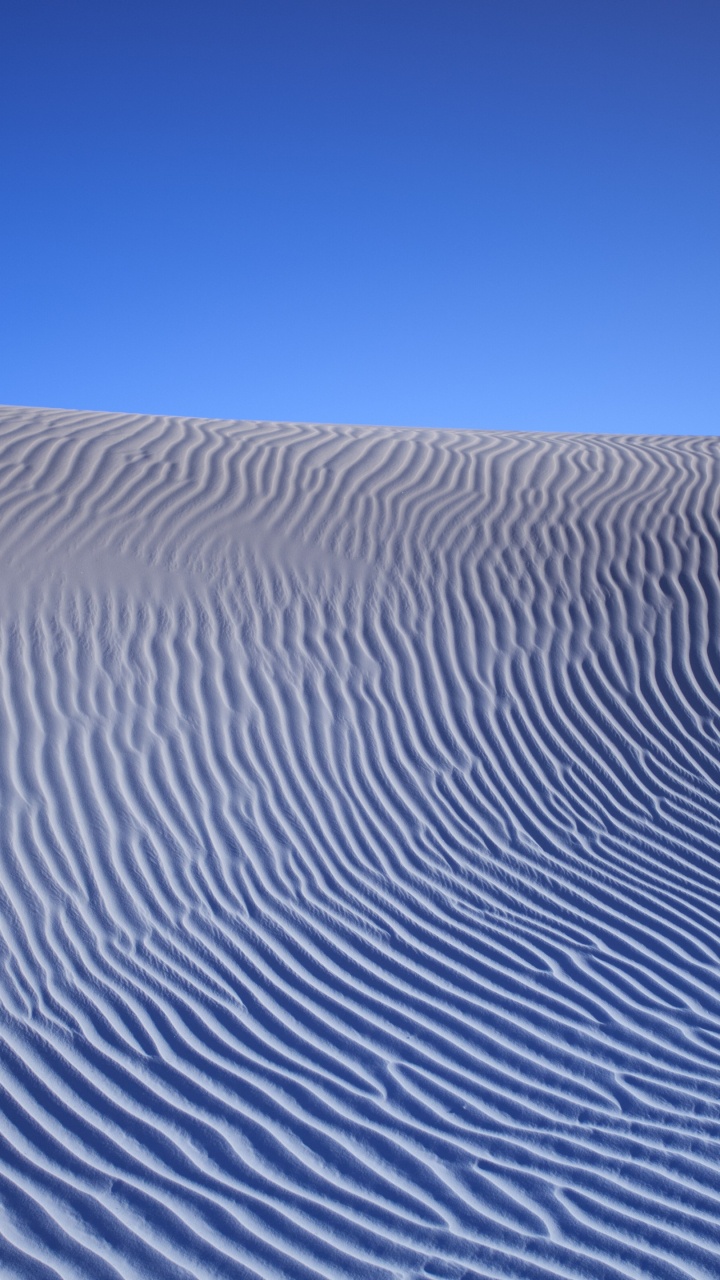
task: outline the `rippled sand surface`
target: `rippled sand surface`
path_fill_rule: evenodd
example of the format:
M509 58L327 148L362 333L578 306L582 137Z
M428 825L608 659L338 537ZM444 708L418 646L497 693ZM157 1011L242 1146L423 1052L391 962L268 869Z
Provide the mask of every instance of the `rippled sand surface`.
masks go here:
M720 1278L720 439L507 435L130 417L0 409L0 1275L18 1280L336 1280L615 1280Z

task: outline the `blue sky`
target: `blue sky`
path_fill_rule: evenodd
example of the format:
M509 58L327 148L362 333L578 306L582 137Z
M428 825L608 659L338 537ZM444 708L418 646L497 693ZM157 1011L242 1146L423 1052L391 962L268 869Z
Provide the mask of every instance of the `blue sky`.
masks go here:
M0 15L0 400L6 403L209 416L532 430L720 433L720 7L716 0L208 0L23 0Z

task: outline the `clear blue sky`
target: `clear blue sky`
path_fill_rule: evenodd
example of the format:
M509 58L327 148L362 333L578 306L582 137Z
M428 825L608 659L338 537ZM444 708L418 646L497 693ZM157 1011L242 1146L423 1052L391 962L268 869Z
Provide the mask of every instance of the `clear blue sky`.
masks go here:
M210 416L516 429L720 433L720 2L714 0L132 0L7 0L0 15L0 402Z

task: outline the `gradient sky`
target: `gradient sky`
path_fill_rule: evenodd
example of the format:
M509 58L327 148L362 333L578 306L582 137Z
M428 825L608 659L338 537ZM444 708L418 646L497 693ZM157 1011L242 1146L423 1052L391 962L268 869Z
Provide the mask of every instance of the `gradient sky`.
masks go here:
M720 433L720 5L717 0L162 0L20 0L0 13L0 399L3 403L189 415L534 430Z

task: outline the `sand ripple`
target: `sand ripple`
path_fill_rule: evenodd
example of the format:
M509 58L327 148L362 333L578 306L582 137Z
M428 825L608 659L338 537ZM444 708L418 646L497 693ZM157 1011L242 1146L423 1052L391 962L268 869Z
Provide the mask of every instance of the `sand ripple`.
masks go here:
M720 1277L720 439L553 437L141 418L4 409L0 423L0 1275L35 1280L255 1279L518 1280Z

